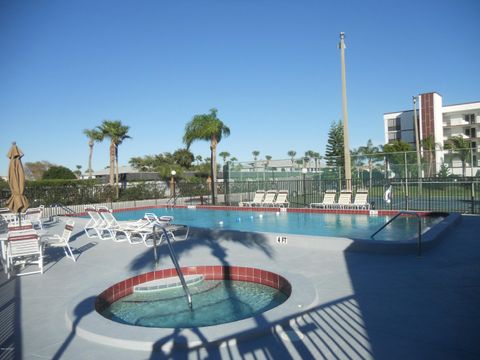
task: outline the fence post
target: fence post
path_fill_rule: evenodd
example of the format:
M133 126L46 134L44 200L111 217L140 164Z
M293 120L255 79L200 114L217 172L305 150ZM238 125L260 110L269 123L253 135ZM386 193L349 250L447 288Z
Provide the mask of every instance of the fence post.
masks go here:
M475 188L474 179L472 176L471 181L471 213L474 214L475 214Z
M229 166L230 162L228 162L224 165L223 169L224 189L224 201L225 205L229 205L230 207L230 198L229 179L230 178L229 171Z

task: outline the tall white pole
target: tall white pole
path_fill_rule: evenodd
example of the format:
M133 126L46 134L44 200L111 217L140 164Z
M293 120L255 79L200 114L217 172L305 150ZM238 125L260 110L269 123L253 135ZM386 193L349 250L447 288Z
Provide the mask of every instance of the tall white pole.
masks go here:
M344 159L346 190L351 190L351 166L349 146L348 118L347 104L346 83L345 60L345 43L344 41L345 35L342 31L340 34L340 41L339 45L341 56L341 66L342 88L342 105L343 115L344 149Z
M418 178L422 178L421 167L420 151L419 130L419 126L417 118L417 112L416 105L417 99L415 95L411 98L413 99L414 111L414 118L413 116L414 122L415 138L416 150L417 158Z

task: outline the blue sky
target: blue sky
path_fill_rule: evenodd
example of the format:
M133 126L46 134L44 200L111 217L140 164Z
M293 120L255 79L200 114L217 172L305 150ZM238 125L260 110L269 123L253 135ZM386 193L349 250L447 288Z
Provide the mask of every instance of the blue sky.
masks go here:
M445 105L480 100L480 24L480 2L475 0L396 1L376 0L329 2L317 0L248 0L134 1L0 0L0 153L0 175L6 175L8 163L7 153L12 141L16 141L25 154L24 162L47 161L74 169L77 164L87 168L88 145L82 129L95 127L105 119L120 120L130 127L131 140L126 140L119 150L120 164L127 164L131 157L173 151L183 146L182 138L185 125L195 114L206 113L213 107L218 108L218 116L231 128L231 136L222 140L217 151L227 151L240 160L250 160L252 150L259 150L262 157L287 158L287 150L294 149L299 155L310 149L324 154L328 131L332 122L342 118L339 40L339 32L346 32L346 54L350 141L351 147L363 146L371 138L375 145L383 143L383 113L411 108L411 95L433 91L442 94ZM95 145L93 168L97 170L108 166L108 142ZM209 148L206 142L194 143L191 149L196 155L209 156Z

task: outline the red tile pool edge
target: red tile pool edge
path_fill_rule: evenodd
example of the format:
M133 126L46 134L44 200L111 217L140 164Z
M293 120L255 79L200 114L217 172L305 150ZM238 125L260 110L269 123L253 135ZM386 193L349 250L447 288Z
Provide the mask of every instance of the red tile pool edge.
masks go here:
M195 275L199 274L203 275L206 280L232 280L252 282L262 284L277 289L289 297L291 293L291 284L283 277L274 273L256 268L232 266L201 266L193 266L181 268L184 275ZM114 302L125 296L132 294L134 286L149 281L176 276L176 270L173 268L169 269L164 269L138 275L115 284L110 287L97 296L95 306L96 310L100 312Z

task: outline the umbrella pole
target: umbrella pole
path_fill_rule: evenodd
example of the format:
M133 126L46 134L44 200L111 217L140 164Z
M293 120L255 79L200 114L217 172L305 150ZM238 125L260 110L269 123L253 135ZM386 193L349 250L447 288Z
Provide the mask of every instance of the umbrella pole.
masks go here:
M21 213L19 210L18 214L19 226L21 227L22 226L21 221Z

